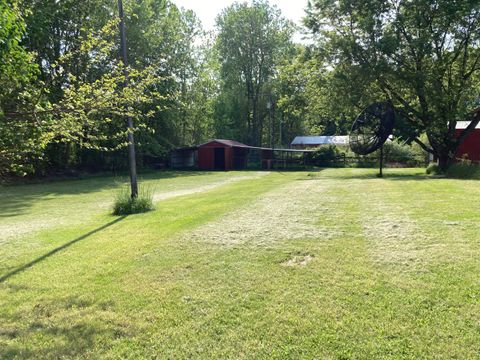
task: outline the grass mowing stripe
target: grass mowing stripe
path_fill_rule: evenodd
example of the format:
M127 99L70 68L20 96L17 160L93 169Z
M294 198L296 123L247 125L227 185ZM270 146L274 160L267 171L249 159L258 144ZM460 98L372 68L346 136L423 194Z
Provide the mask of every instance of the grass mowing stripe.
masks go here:
M257 182L251 179L245 182L226 186L215 190L211 190L200 195L184 196L178 198L161 201L156 211L145 214L119 218L107 215L100 215L92 225L79 228L67 227L54 231L45 231L36 235L35 239L46 246L39 246L34 255L51 252L78 237L89 235L90 240L81 246L91 246L91 251L95 251L96 244L94 238L103 236L94 236L98 229L102 229L105 233L121 231L128 227L131 231L131 236L142 236L142 231L146 226L159 236L164 237L178 231L182 231L191 226L195 226L196 222L205 222L235 207L236 203L242 203L254 198L268 187L277 185L280 178L276 181L271 179L261 179L255 191L250 191L250 187ZM107 244L112 245L118 249L121 244L129 246L123 239L109 239L106 235L103 239L108 239ZM21 254L17 254L15 261L22 260ZM24 256L31 257L33 252L27 251ZM112 230L107 228L114 223L116 227ZM6 265L10 268L15 266L11 264Z
M385 179L376 179L374 169L329 169L314 173L276 173L260 179L232 184L207 193L166 200L152 213L129 217L59 254L0 285L0 357L133 358L333 358L479 358L479 263L467 258L467 251L461 251L456 258L449 255L460 243L469 245L473 252L479 250L477 235L467 225L479 218L474 213L477 205L469 203L462 211L461 205L478 192L461 182L441 179L431 181L417 169L387 169ZM420 257L425 266L404 271L405 262L378 262L372 256L372 248L384 246L382 237L363 224L377 217L402 220L398 226L414 224L414 230L405 232L404 241L410 245L425 248L415 232L444 236L437 260ZM225 231L234 230L237 222L249 240L227 244L210 239L205 227L214 224ZM86 230L76 226L68 230L54 230L60 242ZM286 266L289 260L307 255L313 258L304 264L298 261ZM456 226L441 223L443 219L460 222L461 231L455 231ZM309 231L298 237L297 227L307 226ZM31 253L25 243L19 242L20 252ZM96 219L103 225L112 217L101 216ZM273 229L267 226L270 217L275 217ZM444 224L430 232L428 225ZM400 241L398 251L408 251ZM230 216L234 219L231 224L222 220ZM197 182L205 184L201 175Z

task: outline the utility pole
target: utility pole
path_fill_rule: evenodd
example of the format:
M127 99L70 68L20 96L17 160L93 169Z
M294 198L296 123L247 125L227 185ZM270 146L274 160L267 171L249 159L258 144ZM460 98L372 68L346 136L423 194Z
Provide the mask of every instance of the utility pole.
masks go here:
M133 199L138 197L138 190L137 175L136 162L135 149L133 129L133 120L131 116L127 116L128 132L128 151L129 167L131 187L131 196ZM124 68L124 87L127 87L129 83L128 63L124 17L123 6L122 0L118 0L118 8L120 21L119 25L121 44L121 55L123 60Z

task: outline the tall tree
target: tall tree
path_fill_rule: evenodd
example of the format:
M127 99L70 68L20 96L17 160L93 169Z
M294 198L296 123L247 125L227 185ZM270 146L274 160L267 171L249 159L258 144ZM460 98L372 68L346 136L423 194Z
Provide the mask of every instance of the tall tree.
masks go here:
M240 87L243 94L246 98L246 112L243 116L246 121L248 140L255 145L262 145L263 120L267 113L260 108L262 97L268 98L271 86L269 82L275 75L276 67L280 62L282 56L291 43L291 38L293 31L293 27L291 23L283 18L278 8L274 6L270 6L267 1L253 1L251 5L244 3L235 3L223 11L217 19L217 25L219 30L218 45L224 89L231 92L235 96L234 101L241 106L240 94L235 94L235 90ZM236 115L241 118L241 113Z
M317 36L320 46L327 50L327 60L334 69L338 93L349 94L350 100L360 106L380 97L393 99L410 131L408 137L421 145L424 149L438 156L440 164L444 169L452 159L458 146L480 121L480 112L475 111L478 104L480 61L480 3L475 0L412 0L370 0L354 2L346 0L335 1L327 0L310 0L306 24ZM471 120L470 124L458 138L455 134L456 123L460 120ZM423 144L417 137L422 132L426 132L430 144Z
M39 71L33 62L34 55L26 50L20 43L25 31L24 14L19 7L18 2L14 1L0 0L0 176L10 173L23 174L29 171L34 160L39 154L38 150L44 142L40 125L34 122L22 123L8 119L6 114L23 110L25 106L38 96L38 89L33 85ZM26 142L21 141L25 138L30 140Z
M282 144L299 134L314 135L321 134L325 135L346 134L350 126L348 118L348 107L341 106L343 94L336 93L331 71L318 59L319 55L314 49L301 45L297 45L296 53L286 59L278 71L278 75L275 82L275 87L278 98L278 108L282 122Z
M128 54L133 76L143 79L136 89L150 83L145 95L154 94L147 102L145 96L141 96L130 111L146 120L145 126L135 128L138 142L138 159L141 163L151 157L164 157L171 148L180 144L193 142L194 134L196 139L203 139L209 127L202 124L210 121L206 115L211 110L211 101L203 93L203 99L193 92L195 87L211 84L202 64L197 45L198 39L202 35L201 26L193 12L179 9L170 0L124 0ZM55 0L22 0L20 8L24 11L26 24L20 45L31 55L32 65L40 71L36 82L41 93L32 99L30 113L36 111L34 103L45 110L59 109L76 96L81 103L94 100L86 91L98 81L95 92L101 92L107 78L117 76L119 47L118 34L101 33L99 29L110 27L109 22L116 19L116 1L104 0L72 1L68 0L59 2ZM58 131L60 116L42 116L42 122L50 122L48 126L33 128L42 136L47 135L55 141L45 141L46 147L37 147L44 156L41 162L29 162L32 166L29 172L80 168L96 170L126 165L123 144L118 148L119 140L116 136L120 130L116 117L122 116L116 109L114 113L107 113L106 108L114 105L111 103L95 114L86 111L81 114L82 121L88 122L84 129L95 127L96 144L85 138L71 135L63 136L52 130L52 123ZM65 124L72 124L70 133L81 134L80 121L72 125L73 120L63 113L61 117ZM104 96L105 102L114 101L108 96ZM113 80L109 86L118 86ZM109 152L105 149L119 149Z
M79 50L83 38L93 31L100 29L111 19L115 17L116 2L107 0L93 0L85 1L65 0L61 1L51 0L38 1L34 0L22 0L22 7L27 13L25 18L26 26L26 32L21 44L31 51L36 53L35 61L40 69L40 79L44 81L47 89L46 95L50 101L57 101L62 95L63 86L68 82L68 73L77 76L88 75L92 78L95 74L87 74L88 54L83 54L82 58L71 59L70 63L63 60L61 68L52 66L57 63L64 54L74 52Z
M57 75L68 78L62 88L62 93L57 101L50 101L41 93L34 99L26 87L21 89L30 94L24 106L6 110L3 115L8 126L0 133L3 146L2 153L10 154L7 170L18 168L25 162L30 165L34 164L33 158L26 156L33 151L40 158L48 145L62 143L74 143L83 148L105 151L127 147L125 127L122 120L128 116L139 120L137 127L145 125L144 119L152 114L143 110L144 105L156 100L157 94L152 84L159 79L153 75L153 70L149 67L140 70L130 69L131 86L124 88L124 66L119 62L116 41L116 21L110 21L99 31L93 32L80 40L80 46L65 53L51 67L61 69L67 69L72 60L85 57L89 59L86 65L85 74L78 76L64 70L58 71ZM100 66L108 66L109 71L93 78L87 76ZM20 98L14 103L21 103ZM53 76L53 82L58 80ZM18 132L13 134L12 129Z

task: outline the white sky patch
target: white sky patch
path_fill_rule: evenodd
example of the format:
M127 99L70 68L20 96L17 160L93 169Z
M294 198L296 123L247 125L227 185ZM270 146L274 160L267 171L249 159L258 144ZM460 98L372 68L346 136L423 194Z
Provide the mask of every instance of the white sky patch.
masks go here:
M197 15L201 21L206 31L210 31L215 29L215 20L222 10L235 2L235 0L172 0L177 6L193 10ZM305 14L305 10L308 0L269 0L270 4L275 5L281 10L283 16L288 19L301 26L301 21ZM302 35L299 31L294 37L295 42L303 42ZM243 3L243 0L238 1Z

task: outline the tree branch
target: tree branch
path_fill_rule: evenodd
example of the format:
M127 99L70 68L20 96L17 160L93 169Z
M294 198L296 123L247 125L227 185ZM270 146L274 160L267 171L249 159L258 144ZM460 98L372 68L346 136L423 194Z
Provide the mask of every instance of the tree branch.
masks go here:
M414 142L420 146L423 150L431 154L435 154L433 149L429 147L425 144L419 139L416 136L413 140L413 142Z
M417 117L422 118L422 114L418 111L413 108L406 100L393 90L393 88L385 81L381 79L379 79L380 83L386 88L391 95L395 98L406 108L411 112L414 113Z

